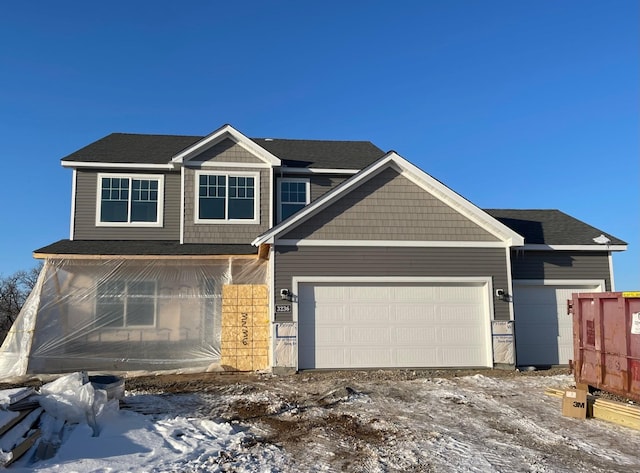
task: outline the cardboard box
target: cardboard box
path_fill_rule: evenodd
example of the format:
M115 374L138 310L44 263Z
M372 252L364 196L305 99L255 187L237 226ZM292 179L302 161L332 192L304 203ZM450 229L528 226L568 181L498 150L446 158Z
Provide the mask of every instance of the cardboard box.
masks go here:
M576 389L566 389L563 396L562 415L564 416L581 419L585 419L587 416L587 391Z

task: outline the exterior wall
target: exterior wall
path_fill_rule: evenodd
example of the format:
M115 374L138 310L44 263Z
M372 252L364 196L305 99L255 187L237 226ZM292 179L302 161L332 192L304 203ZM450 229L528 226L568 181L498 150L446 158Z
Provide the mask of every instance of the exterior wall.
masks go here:
M180 224L180 172L148 171L131 171L131 173L154 174L163 174L165 178L163 227L100 227L96 226L96 215L98 176L98 172L117 173L127 174L127 171L113 170L82 170L78 169L76 175L77 179L76 186L74 224L74 230L73 239L82 240L179 240Z
M245 167L231 169L225 168L206 167L207 171L233 172L235 170L243 172L259 172L260 176L260 193L259 223L241 224L215 223L195 223L195 190L196 170L192 168L184 168L185 200L184 231L183 243L235 243L239 244L250 243L260 234L270 228L269 221L269 199L271 186L269 169Z
M512 263L512 276L514 280L521 279L567 279L571 280L588 279L605 280L607 292L611 290L610 270L607 252L553 251L530 251L514 250L511 255Z
M292 276L381 276L466 277L480 276L492 277L494 288L508 288L508 281L506 255L504 248L427 248L405 247L292 247L278 246L275 252L275 286L273 290L276 304L280 304L280 289L292 289ZM509 303L494 299L494 320L510 320ZM284 322L293 320L291 314L276 314L276 322Z
M282 239L357 240L470 241L499 241L496 237L427 192L394 170L389 168L353 190L339 200L283 236Z
M197 162L202 161L211 161L243 163L264 163L263 161L230 139L226 139L197 155L189 160Z

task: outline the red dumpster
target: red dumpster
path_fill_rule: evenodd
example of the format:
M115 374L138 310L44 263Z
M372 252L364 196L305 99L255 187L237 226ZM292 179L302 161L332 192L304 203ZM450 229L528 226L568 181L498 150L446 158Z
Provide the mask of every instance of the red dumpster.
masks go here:
M568 303L569 313L573 314L573 339L574 357L573 364L576 382L581 383L640 402L640 292L606 292L602 293L574 293Z

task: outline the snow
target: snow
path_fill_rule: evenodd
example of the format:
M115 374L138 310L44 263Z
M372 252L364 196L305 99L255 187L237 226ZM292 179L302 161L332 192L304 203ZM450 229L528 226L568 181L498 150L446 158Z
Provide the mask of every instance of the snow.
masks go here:
M640 432L593 419L579 420L561 416L561 400L542 394L547 387L563 388L573 383L569 375L491 378L480 374L463 377L398 380L355 380L345 386L345 379L306 380L294 377L267 377L261 382L223 386L198 394L157 395L146 393L127 393L127 404L136 410L103 409L97 417L98 437L86 422L66 427L60 437L61 447L53 458L33 463L31 453L11 465L9 472L109 472L132 471L159 472L181 471L192 472L369 471L502 472L561 472L640 471ZM242 408L248 409L245 416L237 415Z

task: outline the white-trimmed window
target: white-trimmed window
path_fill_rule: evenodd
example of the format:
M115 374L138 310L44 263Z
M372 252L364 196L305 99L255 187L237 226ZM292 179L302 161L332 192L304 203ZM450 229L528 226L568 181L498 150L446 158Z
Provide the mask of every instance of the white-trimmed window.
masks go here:
M106 280L98 283L96 297L96 325L100 327L112 328L135 327L154 327L156 323L157 300L156 293L156 281L140 281Z
M297 178L281 178L278 182L278 222L282 221L295 213L310 203L310 183L309 179Z
M96 226L148 226L157 227L162 226L163 218L163 205L164 175L120 174L98 173L96 220Z
M259 223L259 173L244 172L196 171L195 182L195 223Z

